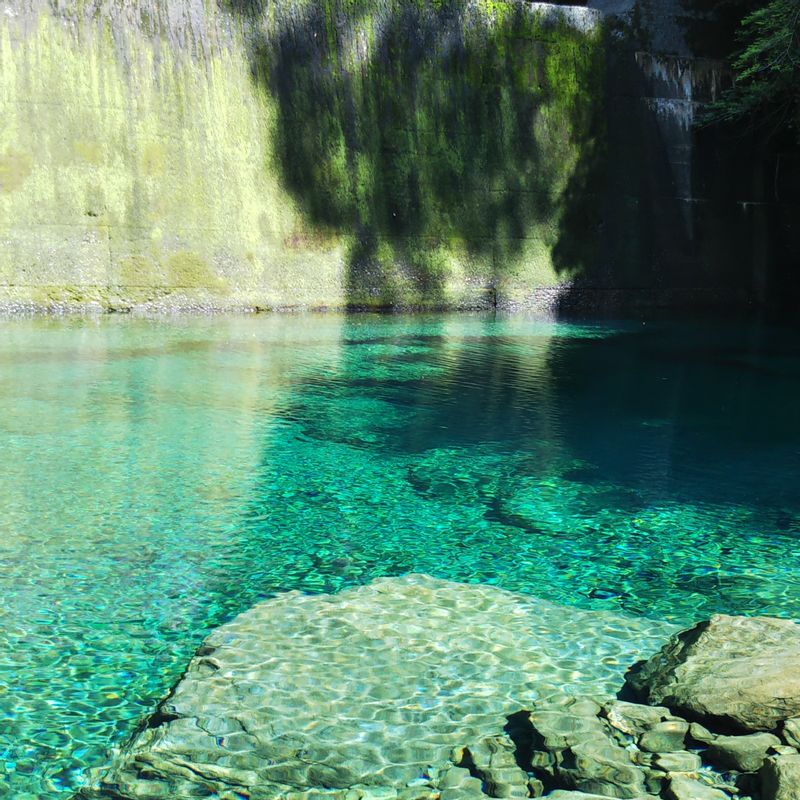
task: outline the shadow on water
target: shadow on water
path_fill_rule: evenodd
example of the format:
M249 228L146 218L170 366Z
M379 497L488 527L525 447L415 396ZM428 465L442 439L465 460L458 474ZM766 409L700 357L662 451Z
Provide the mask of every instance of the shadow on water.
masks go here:
M553 335L515 335L513 324L461 327L456 323L407 328L408 323L387 319L365 331L362 319L352 317L334 367L302 375L278 411L281 422L264 453L257 489L239 544L263 564L265 584L328 592L379 576L421 571L451 579L494 583L511 590L546 594L556 602L683 619L719 611L783 613L782 581L793 581L791 568L775 576L774 565L794 556L800 518L795 488L799 467L800 420L790 401L799 388L796 337L784 341L782 332L713 324L597 325Z
M567 422L561 428L565 446L581 460L594 465L606 479L629 488L650 503L672 498L691 504L727 504L744 500L774 526L792 528L795 523L781 523L781 507L796 506L795 476L800 473L800 416L792 400L800 388L800 363L797 358L797 336L788 329L732 325L723 321L701 323L686 321L676 324L651 324L600 338L565 340L552 350L548 365L552 373L552 399Z
M466 268L467 279L484 291L490 305L500 283L535 239L550 247L563 200L561 194L576 150L596 134L590 118L602 75L602 49L586 34L544 16L521 3L470 4L465 0L390 2L329 0L308 4L267 6L260 0L232 0L231 6L241 14L259 19L259 34L251 46L253 76L276 102L274 157L284 184L313 227L348 240L346 287L350 306L445 305L448 278L455 264Z

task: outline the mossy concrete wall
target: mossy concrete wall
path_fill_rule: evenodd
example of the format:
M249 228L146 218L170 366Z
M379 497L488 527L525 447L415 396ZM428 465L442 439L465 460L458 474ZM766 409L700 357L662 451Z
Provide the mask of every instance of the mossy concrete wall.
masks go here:
M604 54L598 12L498 0L271 0L135 0L131 2L0 0L0 304L7 306L210 307L474 306L536 302L571 280L568 266L555 255L575 171L601 142Z

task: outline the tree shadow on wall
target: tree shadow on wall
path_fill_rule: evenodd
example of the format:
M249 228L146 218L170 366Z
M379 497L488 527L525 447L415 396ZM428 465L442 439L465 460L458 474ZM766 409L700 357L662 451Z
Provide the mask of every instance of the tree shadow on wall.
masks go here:
M586 34L545 18L521 3L494 2L479 8L465 0L324 0L313 4L263 6L256 0L237 0L238 11L261 18L262 32L252 50L254 78L267 88L276 105L274 156L282 180L310 224L318 230L348 237L346 286L350 307L406 305L443 306L453 301L446 284L453 275L484 290L486 302L492 302L499 285L535 245L552 246L563 188L581 138L591 133L582 127L581 113L597 80L597 48L586 47Z

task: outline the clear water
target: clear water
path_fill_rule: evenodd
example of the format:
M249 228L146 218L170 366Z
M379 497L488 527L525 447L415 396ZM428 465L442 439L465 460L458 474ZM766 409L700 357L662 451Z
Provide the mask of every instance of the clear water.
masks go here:
M12 319L0 324L0 795L20 799L68 796L86 767L103 763L106 746L125 737L178 676L206 632L255 601L283 590L332 591L377 577L415 571L463 581L490 583L564 604L688 623L716 611L800 617L800 333L775 328L714 323L550 323L518 317L449 316L391 317L312 315L192 318Z

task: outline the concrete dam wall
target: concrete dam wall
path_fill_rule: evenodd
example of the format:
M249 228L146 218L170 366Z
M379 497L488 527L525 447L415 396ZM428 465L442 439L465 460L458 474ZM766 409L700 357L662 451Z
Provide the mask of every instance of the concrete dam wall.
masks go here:
M719 63L680 53L643 51L630 8L588 8L498 0L124 0L0 0L0 305L9 308L64 308L555 307L746 300L768 290L766 250L743 251L734 237L768 229L766 203L724 195L719 202L703 194L716 178L697 183L695 135L691 123L697 105L715 94L725 75ZM660 17L650 27L666 29Z

